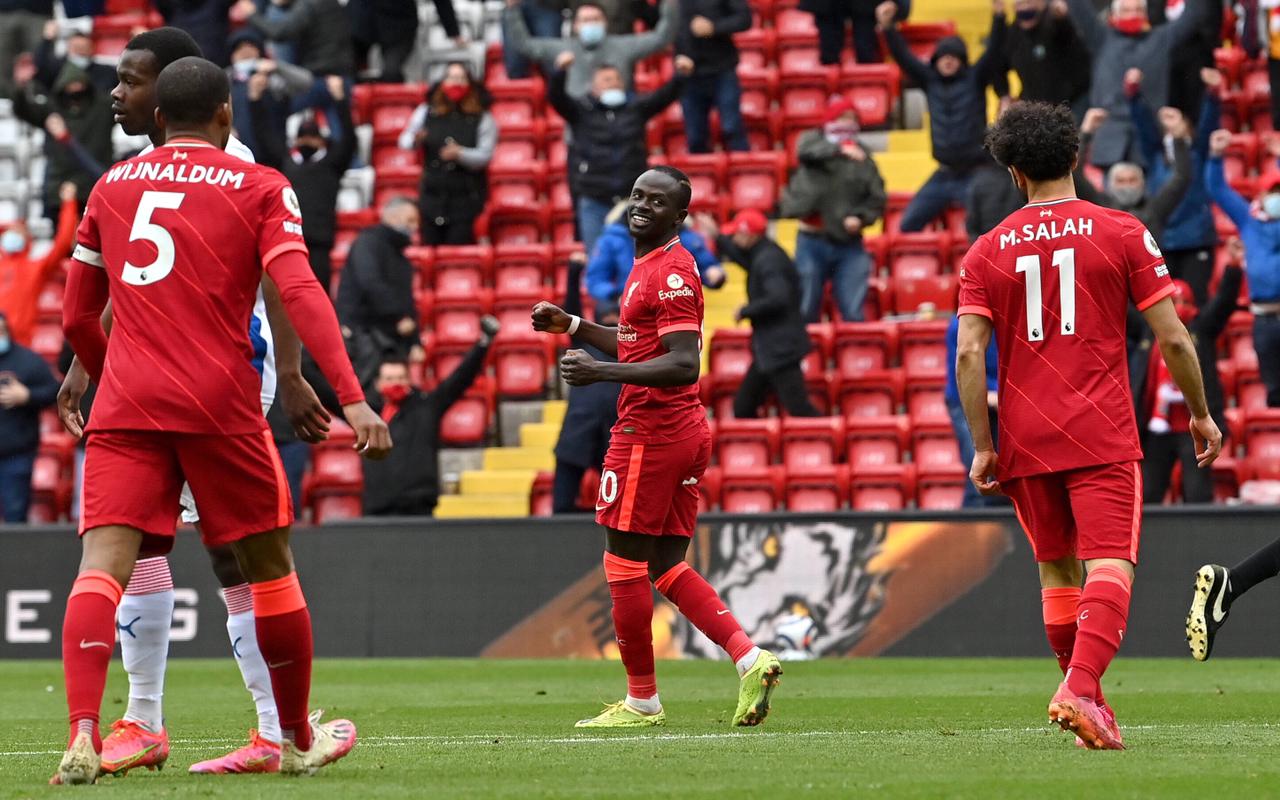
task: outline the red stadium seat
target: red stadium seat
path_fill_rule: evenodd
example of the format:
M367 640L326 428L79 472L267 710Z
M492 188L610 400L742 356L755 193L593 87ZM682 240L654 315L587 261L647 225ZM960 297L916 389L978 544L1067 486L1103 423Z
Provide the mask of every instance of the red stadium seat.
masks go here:
M890 464L885 466L857 468L851 469L850 480L851 504L853 509L863 511L894 511L906 508L915 495L914 467L910 464Z
M784 494L784 481L782 471L772 468L762 468L750 470L722 470L721 506L724 513L754 514L774 511L782 505Z
M56 281L49 281L43 287L37 298L37 309L39 320L43 322L60 324L63 305L63 284Z
M917 278L933 276L941 273L948 263L950 243L950 236L946 231L938 232L896 233L892 238L889 245L889 271L892 278Z
M962 507L967 475L967 469L958 463L945 466L918 466L918 490L917 506L923 510L954 510Z
M846 420L846 444L847 460L853 469L875 468L888 464L901 463L907 437L908 420L902 415L880 417L851 417Z
M709 374L716 380L740 379L747 371L753 359L750 348L751 330L744 328L718 328L711 337L709 348Z
M901 370L883 370L859 375L842 377L837 392L838 404L841 415L847 418L862 417L885 417L897 414L903 399L904 387Z
M807 379L826 378L827 369L830 363L834 339L834 326L829 323L811 323L806 326L813 346L802 362L802 368Z
M1267 393L1266 387L1255 370L1238 375L1236 391L1235 395L1238 406L1246 412L1268 408L1266 399ZM1221 367L1224 362L1219 362Z
M495 343L493 353L497 396L506 399L533 399L545 396L547 388L552 355L548 350L548 345L554 348L554 341L544 337L545 341L526 341L498 339Z
M920 420L913 420L912 439L913 462L921 472L921 478L925 469L943 469L961 464L958 446L954 431L949 421L937 419L925 418Z
M539 471L536 475L531 488L530 499L530 516L539 517L551 516L553 512L553 490L554 474L549 471Z
M948 20L938 22L904 22L899 25L899 29L909 48L916 57L926 62L930 61L939 39L957 34L957 28L954 21Z
M718 463L727 473L766 467L773 463L777 455L780 430L780 424L778 418L750 419L723 418L717 421L715 448Z
M716 466L709 466L698 483L699 497L699 514L706 513L716 510L719 506L721 493L721 469Z
M945 377L938 377L909 380L906 385L905 394L906 407L913 426L925 423L938 422L948 423L950 418L945 401Z
M363 486L363 471L360 456L351 449L344 447L315 447L313 451L312 467L308 484L312 491L337 489L357 491Z
M532 245L508 245L496 249L494 253L494 283L496 295L499 300L506 296L525 295L544 291L545 282L551 271L552 249L548 244L534 244Z
M310 504L312 515L312 523L317 525L349 519L358 519L362 517L362 497L357 493L348 493L344 494L324 494L313 497Z
M402 149L395 143L374 145L372 156L372 165L376 172L397 171L404 172L421 169L421 150L415 148L408 150Z
M724 185L728 161L724 153L713 153L709 154L687 154L670 157L669 163L685 172L690 178L692 193L691 209L695 211L708 211L714 213L719 212L721 188Z
M849 470L847 466L840 464L827 465L796 470L788 470L786 480L786 506L789 511L803 513L826 513L838 511L846 505L849 494Z
M1280 409L1261 409L1249 412L1245 419L1245 432L1244 439L1247 456L1247 461L1251 474L1257 478L1274 480L1280 478Z
M839 463L843 454L845 427L843 417L787 417L782 420L780 437L781 459L788 470L801 470Z
M762 152L731 153L728 169L727 182L731 206L735 211L753 207L767 214L771 212L786 181L786 155L779 151Z
M56 365L58 358L61 353L64 338L61 323L47 322L38 322L33 330L29 347L51 365Z
M776 61L776 29L756 26L750 29L734 34L733 39L739 53L739 66L740 70L744 67L752 71L771 67Z
M551 211L544 203L540 206L521 208L494 208L488 219L488 237L495 247L536 245L541 242L545 231L550 229Z
M1224 453L1213 463L1214 501L1221 503L1229 500L1238 497L1240 485L1247 479L1247 471L1245 465L1231 456Z
M901 323L900 331L902 364L908 380L915 378L943 377L946 373L946 353L945 334L948 323L944 320L937 321Z
M525 169L539 160L538 149L536 143L529 139L508 139L499 141L495 146L494 153L489 165L490 170L509 171L517 171Z
M853 102L857 111L860 126L864 129L880 129L888 126L890 116L900 92L900 72L896 65L886 64L859 64L842 67L837 83L839 91L849 97Z
M467 447L484 445L487 441L490 422L495 404L495 390L488 378L481 375L464 395L455 402L443 415L440 429L441 445L451 447Z
M773 113L773 105L779 95L777 71L771 67L752 67L739 63L738 72L741 89L740 110L745 119L762 120L768 118Z
M425 96L425 87L418 85L377 84L374 88L369 111L375 137L383 140L394 139L406 128L415 108L422 103Z
M490 312L492 305L492 295L490 290L478 290L472 298L449 297L444 299L437 294L434 312L434 330L438 341L444 343L473 343L479 335L479 322L481 317Z
M891 367L897 356L897 340L898 326L890 323L875 323L856 322L835 324L834 332L833 355L837 372L847 378L854 378L871 371L883 370Z
M788 8L777 12L774 19L775 30L780 43L785 42L811 43L816 42L818 33L816 25L812 14L793 8Z
M893 308L900 314L908 314L917 312L926 304L932 305L935 311L955 312L957 306L958 294L957 278L952 273L914 278L901 278L892 280Z
M778 96L783 116L789 121L801 121L809 127L820 125L831 95L835 87L834 78L836 74L834 68L820 66L815 68L783 70L780 74Z

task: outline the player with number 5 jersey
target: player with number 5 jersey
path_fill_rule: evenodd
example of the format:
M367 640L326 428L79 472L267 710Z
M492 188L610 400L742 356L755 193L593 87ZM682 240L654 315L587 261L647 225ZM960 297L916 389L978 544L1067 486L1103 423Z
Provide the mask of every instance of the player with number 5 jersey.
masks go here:
M1031 542L1041 578L1045 633L1066 677L1047 708L1052 721L1077 734L1079 744L1096 749L1123 749L1122 737L1099 681L1123 640L1138 550L1142 509L1140 447L1127 371L1126 319L1132 302L1152 327L1173 376L1187 399L1201 468L1208 468L1221 447L1221 435L1209 415L1194 347L1169 298L1175 291L1155 238L1133 216L1076 199L1072 174L1078 154L1078 135L1070 110L1041 103L1017 103L1001 116L986 136L988 149L1030 201L973 244L961 265L956 379L976 449L970 477L983 494L1007 493ZM994 333L998 352L999 455L987 417L985 351Z

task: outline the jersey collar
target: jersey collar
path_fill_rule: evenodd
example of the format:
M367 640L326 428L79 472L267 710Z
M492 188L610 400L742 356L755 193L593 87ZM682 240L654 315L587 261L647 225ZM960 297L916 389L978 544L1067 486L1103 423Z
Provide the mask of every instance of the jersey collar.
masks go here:
M634 261L634 265L639 265L649 260L659 254L669 252L679 241L678 234L660 248L656 248L648 253L644 256L639 258Z
M1033 203L1027 203L1023 208L1041 207L1050 206L1078 200L1078 197L1067 197L1053 200Z
M179 137L165 142L164 147L195 147L216 149L213 144L199 139L184 137Z

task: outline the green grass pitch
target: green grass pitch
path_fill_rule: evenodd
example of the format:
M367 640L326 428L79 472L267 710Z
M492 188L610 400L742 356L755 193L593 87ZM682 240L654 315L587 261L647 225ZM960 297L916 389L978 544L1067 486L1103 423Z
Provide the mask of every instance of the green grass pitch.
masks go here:
M105 797L220 798L362 797L503 798L795 798L1211 797L1230 798L1280 797L1280 662L1227 660L1201 665L1188 660L1119 660L1106 682L1131 749L1124 753L1078 751L1069 737L1046 723L1045 708L1058 679L1053 661L890 659L789 663L767 724L761 729L734 731L728 725L736 696L736 678L727 662L660 663L659 680L670 723L660 730L605 733L576 732L571 724L621 695L621 665L595 662L399 661L324 661L317 664L312 703L356 720L362 740L350 757L313 778L289 780L276 776L190 776L186 766L240 744L254 716L231 661L176 661L171 664L166 710L173 750L163 772L141 771L82 789L44 787L66 740L60 666L53 662L0 662L0 798L45 797L77 792ZM122 713L125 684L117 661L106 694L105 721Z

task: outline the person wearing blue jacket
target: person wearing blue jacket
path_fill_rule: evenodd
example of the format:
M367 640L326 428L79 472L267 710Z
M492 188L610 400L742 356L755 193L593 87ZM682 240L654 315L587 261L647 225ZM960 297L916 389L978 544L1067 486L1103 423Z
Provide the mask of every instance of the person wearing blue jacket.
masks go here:
M967 470L972 464L975 452L972 438L959 396L956 374L956 356L958 336L959 317L955 316L950 320L945 337L947 352L947 377L945 391L945 400L957 440L961 462ZM995 419L998 361L995 341L993 337L986 351L986 374L989 415L992 419L992 431L996 430ZM983 507L1000 503L999 498L989 498L981 495L972 481L965 480L963 508Z
M1204 179L1204 163L1208 156L1210 135L1220 125L1222 76L1218 69L1206 68L1199 73L1206 89L1190 150L1192 165L1192 178L1182 201L1173 211L1165 223L1160 245L1173 278L1185 280L1191 287L1198 307L1208 302L1208 288L1214 265L1214 253L1217 237L1209 196ZM1164 107L1159 110L1159 124L1148 105L1137 94L1131 100L1131 114L1138 144L1147 166L1147 183L1153 193L1171 178L1174 170L1172 153L1168 143L1170 137L1183 135L1188 120L1174 107Z
M591 253L585 276L588 292L598 302L616 302L621 295L635 260L634 242L623 218L626 202L615 205L606 219L606 224ZM703 237L693 229L685 227L679 233L681 244L694 258L704 286L715 289L723 285L726 276L716 255L711 251Z
M1250 204L1227 184L1224 174L1223 156L1232 139L1229 131L1217 130L1210 136L1209 157L1205 169L1205 184L1212 199L1232 221L1237 228L1245 250L1245 272L1250 298L1250 310L1254 316L1253 338L1258 360L1260 376L1266 388L1268 406L1280 408L1280 178L1263 187L1259 198Z

